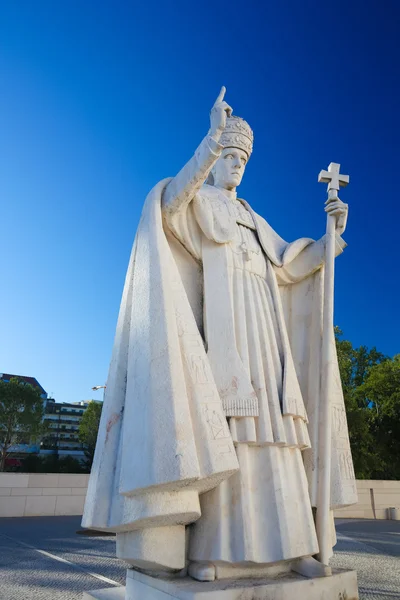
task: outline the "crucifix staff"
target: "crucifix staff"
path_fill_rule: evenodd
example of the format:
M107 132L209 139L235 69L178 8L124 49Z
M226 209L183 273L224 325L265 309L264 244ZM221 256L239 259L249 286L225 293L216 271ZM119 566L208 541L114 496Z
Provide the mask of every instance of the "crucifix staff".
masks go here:
M321 393L319 423L319 448L317 505L316 518L316 527L319 546L319 560L324 564L328 565L332 550L331 518L330 511L331 485L331 457L332 435L332 409L330 396L333 382L333 364L335 348L334 327L334 281L336 215L327 214L325 254L324 294L323 319L323 332L321 356L322 362ZM327 171L323 170L319 173L318 181L328 183L328 205L337 200L340 187L346 186L349 182L349 176L340 174L340 164L330 163Z

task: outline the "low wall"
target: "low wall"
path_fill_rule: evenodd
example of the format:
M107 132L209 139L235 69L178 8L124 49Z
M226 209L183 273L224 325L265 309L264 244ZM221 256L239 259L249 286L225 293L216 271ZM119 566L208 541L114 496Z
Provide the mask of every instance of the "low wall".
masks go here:
M346 508L335 511L335 517L344 518L388 519L387 510L391 506L400 509L400 481L376 480L357 480L358 502L357 504Z
M49 474L26 474L0 473L0 517L41 516L66 515L82 515L84 503L88 482L89 475ZM387 519L387 508L392 507L400 508L400 481L357 480L357 486L359 499L356 505L335 511L335 516L339 518Z
M89 475L51 474L28 474L0 473L0 517L42 516L65 515L82 515L87 488Z

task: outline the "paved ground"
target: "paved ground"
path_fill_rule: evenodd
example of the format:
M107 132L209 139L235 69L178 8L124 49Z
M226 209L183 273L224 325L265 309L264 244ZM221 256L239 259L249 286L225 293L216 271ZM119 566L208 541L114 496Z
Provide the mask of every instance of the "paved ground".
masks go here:
M362 520L345 519L336 521L338 543L335 549L335 555L332 561L332 566L343 568L352 568L357 570L361 600L400 600L400 521Z
M113 537L84 537L75 533L80 527L80 517L44 517L40 518L16 518L0 519L0 600L81 600L82 591L107 587L124 583L125 569L115 558L115 542ZM355 568L358 572L361 600L400 600L400 521L337 520L338 543L332 565L344 568Z

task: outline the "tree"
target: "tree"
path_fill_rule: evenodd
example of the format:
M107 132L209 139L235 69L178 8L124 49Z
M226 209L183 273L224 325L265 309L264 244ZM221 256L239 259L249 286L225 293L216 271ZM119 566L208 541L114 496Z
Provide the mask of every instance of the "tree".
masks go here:
M400 479L400 354L388 359L371 367L365 381L356 391L359 401L368 405L371 418L370 429L376 451L380 458L380 463L372 470L372 478L383 479Z
M343 333L341 329L336 326L335 331L336 345L339 367L342 383L343 390L345 395L350 393L365 382L373 366L385 361L388 357L381 353L374 347L369 350L365 345L354 349L350 341L342 339ZM364 402L361 406L365 406ZM357 399L360 401L361 397Z
M97 402L91 401L83 415L79 427L79 439L84 445L84 451L87 458L88 466L91 467L93 460L102 409L102 404Z
M382 457L377 447L373 428L374 415L370 405L370 401L367 397L363 385L367 380L373 368L387 358L373 347L370 351L365 345L355 349L350 341L342 339L342 332L339 327L335 327L336 346L348 424L350 441L356 477L363 480L369 478L382 467Z
M13 378L8 382L0 380L0 471L4 471L6 460L12 446L22 442L30 442L32 438L37 438L41 432L43 427L43 400L40 395L40 391L32 386L20 381L16 378Z

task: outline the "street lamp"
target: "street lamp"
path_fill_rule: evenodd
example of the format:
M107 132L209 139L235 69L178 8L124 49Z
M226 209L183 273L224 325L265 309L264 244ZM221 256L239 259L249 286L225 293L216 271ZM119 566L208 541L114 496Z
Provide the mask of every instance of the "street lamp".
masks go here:
M101 389L103 389L103 401L104 403L105 391L106 387L107 389L107 385L105 384L103 385L101 385L95 386L91 388L93 391L97 391Z
M115 535L114 533L106 532L101 532L96 530L83 528L75 532L79 534L87 536L94 536ZM107 385L106 384L104 385L94 386L91 388L93 391L97 391L100 389L106 389ZM103 401L104 399L104 391L103 393Z

